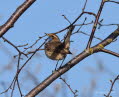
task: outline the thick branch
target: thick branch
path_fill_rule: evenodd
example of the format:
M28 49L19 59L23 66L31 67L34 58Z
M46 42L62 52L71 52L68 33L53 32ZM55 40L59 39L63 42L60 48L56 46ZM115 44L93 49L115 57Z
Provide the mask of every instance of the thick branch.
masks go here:
M102 49L106 46L110 44L113 40L119 36L119 28L117 29L112 33L105 39L101 42L95 46L89 49L84 50L84 51L75 57L67 63L61 68L60 68L52 74L37 86L28 93L25 97L34 97L44 89L48 86L55 80L63 74L69 70L74 66L85 58L89 56L94 53L102 51L100 50Z
M14 26L14 24L23 13L37 0L26 0L23 4L16 9L16 10L11 16L6 23L1 26L0 29L0 37L2 37L8 30Z

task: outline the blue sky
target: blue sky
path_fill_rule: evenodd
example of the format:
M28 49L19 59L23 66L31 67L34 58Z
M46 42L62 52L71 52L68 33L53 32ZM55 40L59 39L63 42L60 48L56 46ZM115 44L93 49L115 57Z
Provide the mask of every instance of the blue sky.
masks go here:
M43 36L45 32L50 33L56 32L64 28L70 24L60 15L64 14L72 23L81 12L85 1L83 0L62 0L58 1L54 0L37 0L18 20L15 24L13 28L8 31L4 36L9 40L16 45L19 45L28 43L29 45L35 42L39 38L37 37ZM96 86L94 91L92 97L105 97L102 95L107 93L110 87L110 83L109 80L114 79L119 73L119 59L116 57L108 54L102 53L98 53L90 56L85 59L79 63L69 71L63 75L71 86L73 90L78 90L78 97L82 97L81 95L85 89L85 94L90 92L91 82L96 82ZM25 94L31 90L32 88L36 86L30 78L27 79L28 75L28 71L36 77L39 84L42 81L52 73L52 71L55 67L56 61L51 60L46 57L44 51L39 51L33 58L25 67L21 73L19 77L23 94ZM17 58L13 59L14 55L18 54L15 49L1 39L0 40L0 59L2 60L0 63L1 67L0 68L0 83L4 82L6 85L5 87L7 88L11 82L15 74L17 62ZM118 12L119 8L119 4L110 3L106 3L103 9L100 19L104 19L103 24L110 24L112 23L119 24L119 14ZM0 4L1 8L0 9L0 25L4 24L6 21L15 10L18 6L24 2L24 0L2 0ZM80 33L77 33L70 38L75 42L71 42L71 51L74 55L68 55L65 61L65 63L78 54L84 50L87 44L89 37ZM43 93L47 92L54 93L53 89L55 85L60 85L60 90L55 97L63 97L62 94L65 90L67 97L73 97L73 95L70 91L60 79L58 79L50 85L48 88L39 95L42 97ZM105 26L96 30L96 36L102 39L106 38L110 33L116 29L116 26ZM100 5L101 0L88 0L86 10L92 12L97 13ZM119 37L117 40L108 46L106 48L119 53ZM76 24L81 24L84 20L86 16L87 18L86 23L91 22L95 18L93 16L83 15ZM86 26L82 26L81 30L89 34L91 33L92 28L93 24ZM114 89L112 96L117 97L119 96L118 92L119 88L117 87L119 83L116 83ZM30 50L33 50L39 46L43 42L43 38L35 47ZM57 35L62 39L66 32L63 32ZM94 39L92 45L95 45L101 41ZM19 95L17 88L15 90L14 97ZM0 85L0 91L5 90ZM102 66L105 70L98 69ZM25 57L21 64L22 65L25 60ZM0 97L5 97L4 93ZM10 69L9 64L11 67ZM20 49L23 50L23 48ZM31 86L28 85L31 84ZM47 97L49 96L44 96Z

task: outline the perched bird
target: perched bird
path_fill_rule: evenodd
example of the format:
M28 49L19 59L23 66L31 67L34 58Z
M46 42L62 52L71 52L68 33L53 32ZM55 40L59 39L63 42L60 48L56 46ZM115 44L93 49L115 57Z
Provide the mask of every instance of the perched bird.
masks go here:
M47 57L53 60L61 60L65 58L67 54L71 54L70 49L69 51L70 45L70 37L72 33L73 29L74 31L75 26L70 26L72 27L69 27L66 37L65 37L63 42L61 42L59 38L56 34L52 33L51 34L47 34L48 37L49 35L49 40L48 41L45 45L45 53Z

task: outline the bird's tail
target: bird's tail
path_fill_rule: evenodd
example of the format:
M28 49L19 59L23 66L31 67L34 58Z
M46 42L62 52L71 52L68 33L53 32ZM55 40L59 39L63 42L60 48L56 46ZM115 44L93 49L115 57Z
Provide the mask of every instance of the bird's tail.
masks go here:
M67 34L64 40L64 45L66 49L69 49L70 45L70 37L75 27L75 25L74 27L73 25L69 27Z

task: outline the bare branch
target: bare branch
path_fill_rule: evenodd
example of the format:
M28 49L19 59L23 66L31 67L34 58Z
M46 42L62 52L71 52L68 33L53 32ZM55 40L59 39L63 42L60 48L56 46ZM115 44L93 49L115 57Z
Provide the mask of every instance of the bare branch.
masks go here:
M67 29L71 26L75 24L79 19L80 17L81 19L82 15L86 14L91 15L93 15L95 18L96 16L97 15L91 12L83 12L72 22L74 23L72 23L68 26L59 31L55 32L55 34L59 33Z
M6 42L12 46L21 54L25 55L27 58L27 55L20 51L17 47L18 46L16 46L11 42L4 37L1 38L5 41L3 42Z
M78 33L77 31L71 34L81 33L85 35L90 36L90 34L88 34L85 32L79 31ZM102 41L102 39L98 37L94 36L94 38L99 40Z
M25 0L25 2L16 9L16 10L11 16L6 23L1 26L0 29L0 37L2 37L8 30L14 26L14 24L23 13L37 0Z
M90 37L86 48L90 48L94 35L97 27L99 18L101 14L105 1L103 0L102 1L100 7L96 16L96 18L92 29L91 36Z
M115 1L108 0L105 2L110 2L114 3L119 4L119 2Z
M117 57L119 57L119 54L109 50L105 49L101 49L102 52L108 53Z
M13 92L15 87L15 85L18 79L18 77L21 71L24 67L30 60L36 53L46 42L47 40L46 38L45 42L44 42L40 45L38 49L37 48L35 52L34 50L34 52L26 61L21 67L22 68L19 68L20 60L20 53L19 55L18 62L16 75L15 75L13 80L9 87L4 91L1 93L0 94L2 94L8 92L9 88L10 90L12 86L13 88L11 93L11 97L13 96ZM18 87L19 87L19 86L18 85ZM20 90L20 92L21 92L21 91Z
M72 93L73 93L74 97L75 97L79 96L75 93L79 92L77 90L73 91L73 90L70 86L66 81L66 80L61 77L59 78L65 83Z
M87 1L89 0L86 0L83 8L82 7L82 11L83 13L86 7Z
M117 80L119 80L119 75L113 80L115 81L110 80L111 84L111 86L109 91L107 95L104 94L105 97L112 97L110 95L113 90L114 85Z

